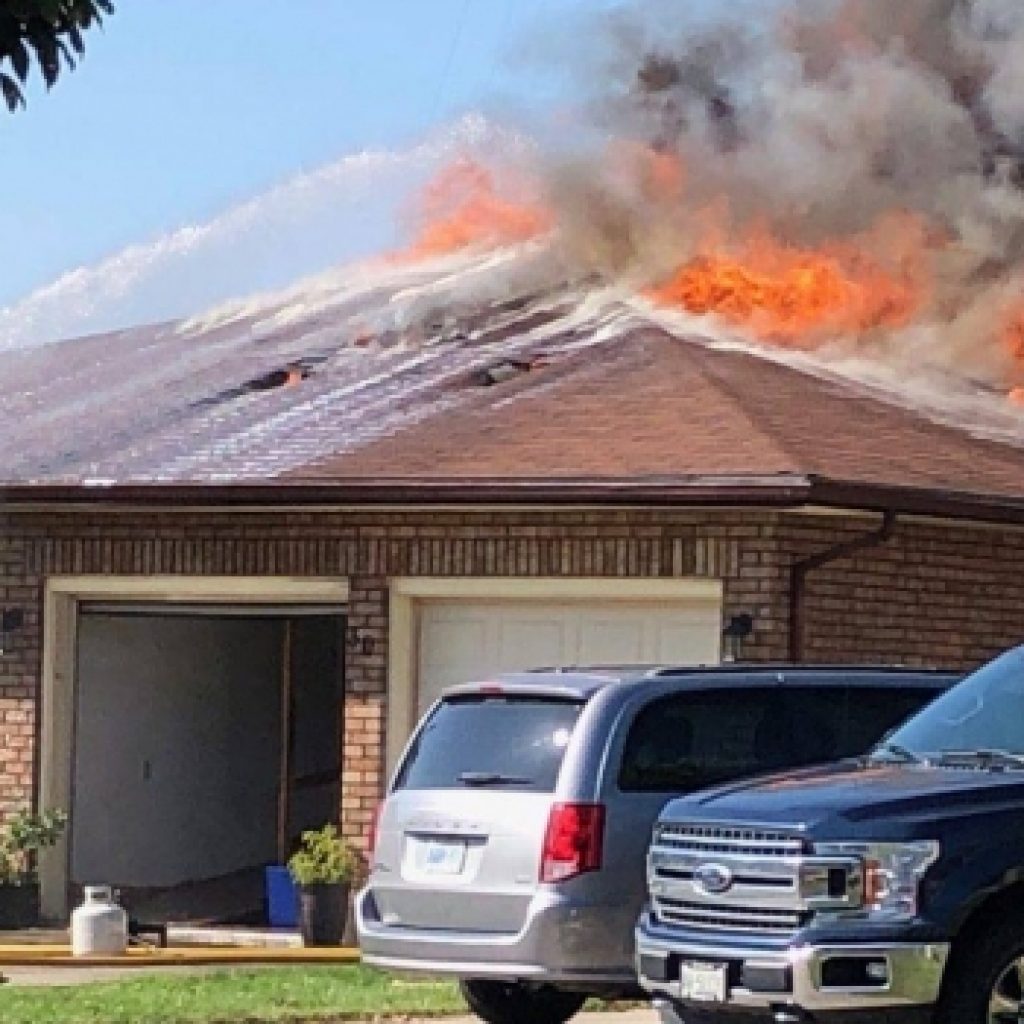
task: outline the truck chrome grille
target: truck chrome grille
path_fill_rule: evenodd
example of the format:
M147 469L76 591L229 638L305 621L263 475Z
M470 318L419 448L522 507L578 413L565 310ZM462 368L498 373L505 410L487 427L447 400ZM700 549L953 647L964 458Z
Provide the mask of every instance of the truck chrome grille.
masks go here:
M857 858L817 856L802 835L752 826L662 822L656 827L648 863L648 882L653 913L663 927L778 937L791 935L807 925L817 911L840 912L860 907L863 897L863 866Z
M660 845L701 854L727 854L778 857L796 856L804 852L804 842L802 838L785 833L754 828L742 828L718 826L663 824L658 827L656 840Z
M692 930L734 931L748 933L766 933L788 935L795 933L804 923L803 915L791 911L727 905L707 905L671 899L660 899L657 904L657 915L663 923L680 926Z

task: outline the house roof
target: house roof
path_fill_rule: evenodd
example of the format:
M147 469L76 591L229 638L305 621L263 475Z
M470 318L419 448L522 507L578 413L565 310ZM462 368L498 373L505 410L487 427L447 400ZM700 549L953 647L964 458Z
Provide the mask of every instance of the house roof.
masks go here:
M569 289L537 289L521 267L451 264L390 268L357 283L330 281L253 306L227 310L193 323L159 325L0 354L5 396L0 415L0 493L11 501L39 498L243 500L424 500L811 501L1024 520L1024 419L997 441L904 403L901 396L816 367L792 365L657 325L615 295Z

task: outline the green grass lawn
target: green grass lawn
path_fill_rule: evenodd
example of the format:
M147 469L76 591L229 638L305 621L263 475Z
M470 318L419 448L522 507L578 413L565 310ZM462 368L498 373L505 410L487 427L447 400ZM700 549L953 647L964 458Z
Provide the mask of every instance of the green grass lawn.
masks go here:
M4 1024L201 1024L257 1024L268 1022L371 1019L376 1015L428 1015L467 1012L455 986L451 983L398 980L361 966L329 967L298 967L141 977L124 981L53 988L0 987L0 1021Z

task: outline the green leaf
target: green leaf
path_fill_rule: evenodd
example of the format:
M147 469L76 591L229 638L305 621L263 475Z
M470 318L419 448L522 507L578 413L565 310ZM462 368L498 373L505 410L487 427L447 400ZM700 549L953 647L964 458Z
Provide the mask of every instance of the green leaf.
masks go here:
M24 83L28 75L30 60L28 51L24 44L18 39L11 49L9 56L15 71L20 81Z
M84 39L80 30L77 25L71 24L67 30L67 37L71 47L78 56L84 55Z
M37 3L28 5L35 8L35 15L48 21L55 26L63 14L64 0L37 0Z
M55 84L63 68L74 68L86 49L85 32L94 24L102 24L103 17L115 13L114 0L0 0L0 67L5 58L9 60L11 73L0 73L0 92L11 111L25 104L20 84L28 80L34 59L48 88Z
M25 103L21 90L17 82L10 75L0 72L0 88L9 110L14 111L20 106L23 107Z
M358 862L356 853L340 835L333 824L329 824L319 831L310 830L302 833L302 846L289 860L288 867L298 885L331 884L350 881L356 873Z
M58 39L37 22L30 24L28 41L35 51L44 80L48 88L52 88L58 78L60 69Z
M64 58L67 65L70 69L74 69L76 65L76 59L75 55L62 39L58 38L56 43L60 53Z

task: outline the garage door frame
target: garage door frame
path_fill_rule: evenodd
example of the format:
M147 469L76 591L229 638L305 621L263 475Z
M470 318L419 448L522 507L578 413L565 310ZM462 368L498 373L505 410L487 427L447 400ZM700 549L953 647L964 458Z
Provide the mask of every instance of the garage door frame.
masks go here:
M418 657L417 645L419 612L423 603L430 600L508 602L588 602L644 604L699 600L723 606L724 588L721 580L704 578L632 579L585 577L498 578L482 577L400 577L389 580L389 625L388 696L385 751L388 775L398 763L410 733L416 724Z
M210 605L323 605L335 607L349 603L348 578L271 576L183 576L73 575L49 577L45 586L43 618L42 682L39 753L39 808L71 807L77 629L79 605L88 601ZM69 870L69 846L66 833L60 844L40 857L41 912L46 919L60 920L66 917Z

